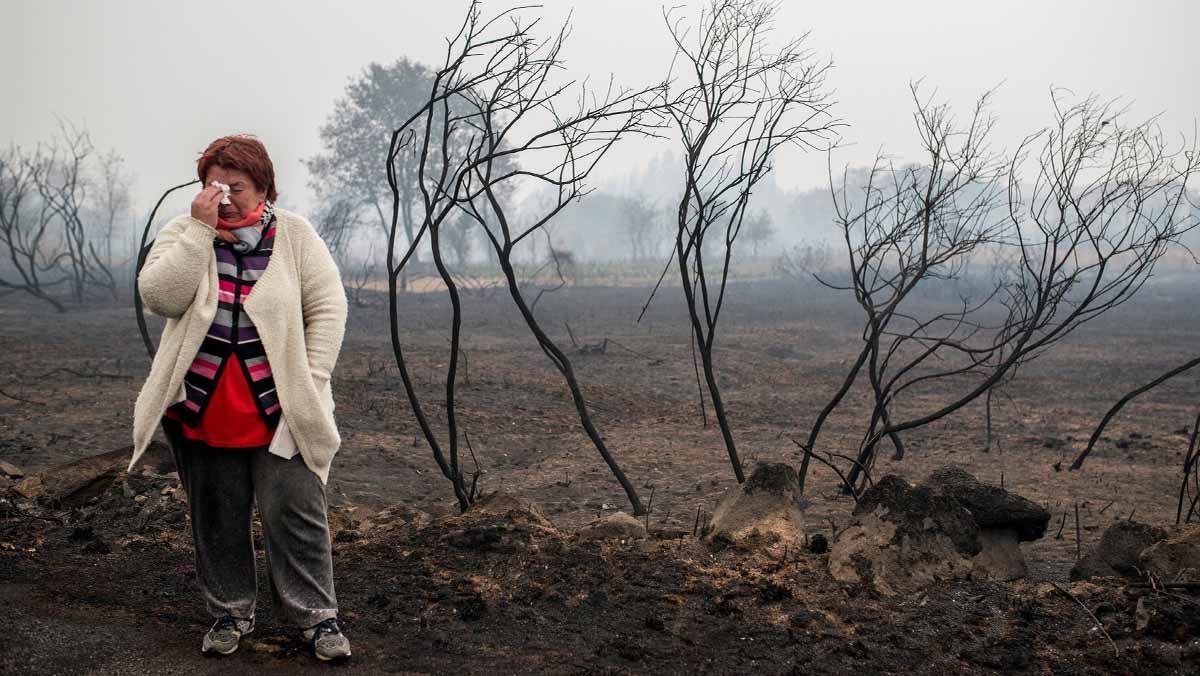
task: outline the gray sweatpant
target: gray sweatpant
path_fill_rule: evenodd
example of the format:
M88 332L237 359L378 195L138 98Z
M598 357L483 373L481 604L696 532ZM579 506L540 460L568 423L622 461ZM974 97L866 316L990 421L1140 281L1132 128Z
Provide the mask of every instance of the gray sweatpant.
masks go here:
M256 500L263 529L273 603L277 616L284 621L305 628L337 616L325 487L299 456L286 460L264 450L199 448L183 436L179 423L165 418L162 425L172 448L182 484L187 494L193 533L198 578L210 612L216 617L228 614L242 619L254 616L257 590L254 545L252 535L252 514Z

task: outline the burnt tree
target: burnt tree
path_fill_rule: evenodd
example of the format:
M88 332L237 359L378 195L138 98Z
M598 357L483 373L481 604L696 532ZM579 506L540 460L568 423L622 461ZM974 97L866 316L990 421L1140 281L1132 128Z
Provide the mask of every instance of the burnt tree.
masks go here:
M1197 169L1200 153L1169 148L1153 120L1128 122L1125 110L1091 97L1071 101L1059 92L1053 92L1054 118L1048 129L1028 136L1011 158L994 154L987 145L992 123L983 97L968 124L958 124L946 108L921 99L914 86L915 118L926 154L925 163L898 170L880 161L862 186L835 186L838 221L849 263L849 282L831 285L851 292L864 313L863 343L842 384L817 417L808 436L802 482L822 425L865 371L873 402L848 480L857 485L876 459L878 445L887 438L902 457L902 433L938 421L989 393L1085 323L1129 300L1148 279L1157 261L1195 222L1186 205L1187 182ZM915 290L944 282L960 283L968 267L991 260L989 276L975 293L963 296L953 309L938 313L914 302ZM951 391L949 399L925 408L910 402L933 385Z
M478 2L472 3L458 32L448 42L444 64L435 70L425 104L393 131L386 167L394 198L388 250L389 316L394 354L412 410L444 476L450 481L461 508L474 502L474 480L469 486L460 463L460 427L455 402L462 333L462 308L459 286L443 252L443 226L464 213L482 233L501 271L512 300L538 345L565 381L584 431L627 495L635 514L645 513L639 497L596 428L570 359L542 327L525 295L513 262L517 247L545 229L556 215L589 192L586 183L593 170L618 140L627 135L651 133L654 113L662 107L659 88L588 90L571 81L557 81L563 69L561 51L569 33L569 24L546 39L533 35L537 20L526 20L520 8L485 17ZM401 345L396 300L398 278L426 236L434 264L451 302L450 351L444 386L447 432L444 445L433 430L409 373ZM393 170L401 153L410 153L414 161L420 227L404 252L396 251L404 178ZM538 213L525 215L519 223L506 197L516 183L549 188L553 198Z
M740 483L746 481L730 422L717 379L714 352L735 243L743 229L754 188L769 174L779 151L785 147L810 148L828 137L837 123L828 114L830 105L823 81L830 64L818 60L804 47L804 36L775 46L769 43L778 5L760 0L713 0L704 5L694 26L675 8L664 13L675 51L668 116L684 159L681 196L675 214L673 259L676 263L704 381L736 479Z

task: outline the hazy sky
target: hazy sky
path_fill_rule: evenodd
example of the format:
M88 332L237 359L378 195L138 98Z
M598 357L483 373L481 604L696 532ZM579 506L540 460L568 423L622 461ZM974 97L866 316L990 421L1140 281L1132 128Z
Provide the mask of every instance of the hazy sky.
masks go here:
M0 111L0 142L34 143L55 131L57 116L86 124L98 146L118 149L136 174L137 205L145 209L163 188L191 177L198 152L213 138L233 131L258 134L272 153L285 203L305 203L307 175L299 160L320 151L317 130L350 77L371 61L389 62L403 55L430 63L442 58L444 37L457 26L467 2L452 0L343 2L192 0L0 0L0 78L5 96ZM836 161L867 162L880 147L903 157L915 147L908 82L919 77L963 111L983 91L1002 82L994 108L1000 119L997 140L1005 147L1048 122L1050 85L1132 100L1137 114L1163 113L1162 126L1172 134L1192 131L1200 109L1200 3L1195 0L1053 0L974 1L970 0L783 0L778 31L781 37L811 31L809 47L835 63L830 79L849 147ZM565 52L569 67L581 74L633 84L648 83L663 74L670 54L661 14L663 3L653 0L544 0L547 21L559 21L573 7L575 32ZM789 157L779 166L778 181L787 187L811 187L824 183L827 162L822 154ZM637 161L629 152L618 161Z

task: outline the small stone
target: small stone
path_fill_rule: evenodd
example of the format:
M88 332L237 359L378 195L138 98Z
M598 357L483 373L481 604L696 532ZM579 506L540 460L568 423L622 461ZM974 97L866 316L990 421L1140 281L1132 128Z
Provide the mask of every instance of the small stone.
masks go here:
M138 504L144 504L148 500L147 496L143 494L139 494L134 497L134 501Z
M41 478L37 476L33 476L25 479L16 485L13 490L18 494L27 499L32 500L37 498L44 494L45 490Z
M345 529L337 532L333 540L338 543L350 543L362 539L362 535L359 531L350 529Z
M0 474L6 475L8 477L14 479L19 479L25 476L24 472L19 468L5 461L0 460Z

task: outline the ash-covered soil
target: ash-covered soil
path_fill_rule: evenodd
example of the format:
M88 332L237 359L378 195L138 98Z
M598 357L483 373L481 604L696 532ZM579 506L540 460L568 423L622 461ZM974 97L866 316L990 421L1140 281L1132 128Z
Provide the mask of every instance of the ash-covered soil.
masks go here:
M649 673L912 674L1189 674L1200 668L1200 604L1195 596L1117 584L990 583L970 582L936 585L920 593L888 597L832 581L825 568L826 555L807 550L714 545L687 532L652 530L650 537L584 541L519 499L499 494L465 515L431 515L399 506L373 513L338 508L331 514L343 625L354 642L355 656L341 668L352 673L489 674L645 674ZM108 491L81 507L58 510L6 502L0 525L0 594L9 610L8 643L0 662L6 673L110 674L311 673L330 668L311 658L294 632L274 625L266 602L259 610L259 626L233 657L202 658L197 647L206 625L195 585L185 509L172 477L134 475L117 479ZM1138 626L1139 600L1160 614L1152 627ZM1068 592L1089 608L1114 642L1110 643Z
M646 289L580 287L544 296L537 309L547 328L564 345L594 345L610 339L606 353L574 355L577 370L604 438L652 510L648 541L595 543L575 542L572 530L627 503L579 427L567 390L499 293L481 292L468 301L459 415L480 463L482 490L507 492L541 504L553 530L454 538L452 497L415 425L393 364L382 302L354 309L334 384L343 444L331 478L338 592L356 654L348 669L365 673L1024 673L1197 673L1189 637L1171 632L1193 626L1198 597L1185 589L1158 593L1126 585L1068 586L1067 571L1113 521L1129 518L1161 526L1174 522L1179 470L1200 396L1196 378L1183 377L1139 399L1119 417L1081 473L1065 469L1102 414L1123 392L1195 354L1200 318L1179 308L1187 289L1148 287L1139 301L1086 328L1021 373L994 410L995 443L986 453L982 404L906 436L907 458L881 457L875 474L896 473L915 482L950 461L1045 506L1054 515L1046 538L1023 547L1032 572L1024 583L952 583L915 597L883 598L830 580L821 554L714 550L690 534L735 482L711 412L702 424L685 318L672 291L661 294L642 323L635 323ZM0 666L15 673L196 673L318 669L292 634L272 627L268 607L253 642L231 660L202 660L197 649L207 621L193 581L190 537L172 479L134 474L93 503L66 510L7 511L0 532L0 591L21 649L4 651ZM57 316L13 295L0 306L0 458L27 472L128 446L132 404L149 364L129 309L98 307ZM811 288L759 283L734 286L717 349L718 369L744 461L799 462L794 444L838 385L856 349L857 317L844 298ZM402 337L427 409L444 435L441 374L446 362L446 303L431 293L401 299ZM807 495L805 533L829 535L846 524L851 507L832 472L816 466ZM821 439L827 450L849 454L858 444L867 392L855 389ZM1176 618L1155 636L1135 630L1137 602L1150 594ZM920 411L950 397L963 383L943 383L902 404ZM1051 584L1074 591L1118 644L1116 653L1085 611Z

